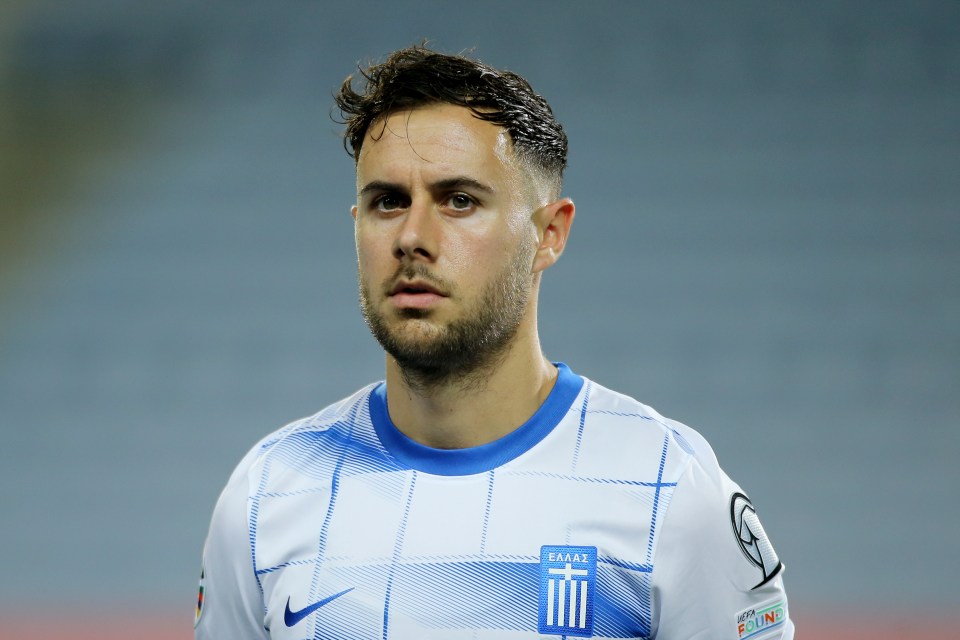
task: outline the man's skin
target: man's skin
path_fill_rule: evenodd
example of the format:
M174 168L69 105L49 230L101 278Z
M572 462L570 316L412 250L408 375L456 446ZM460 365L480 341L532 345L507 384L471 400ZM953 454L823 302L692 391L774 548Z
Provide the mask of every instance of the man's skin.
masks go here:
M408 347L427 345L441 338L453 323L477 317L490 303L490 292L507 289L516 292L504 302L505 314L516 311L515 331L498 351L485 355L471 370L459 371L440 379L419 376L387 353L386 374L389 413L396 426L414 441L435 448L464 448L486 444L516 429L535 413L554 385L558 373L541 351L537 327L537 302L541 273L560 258L569 235L576 208L569 198L558 199L553 184L515 155L509 135L502 127L477 119L468 109L441 103L393 113L370 125L357 164L357 203L353 211L361 288L366 292L367 313L377 315L393 338Z

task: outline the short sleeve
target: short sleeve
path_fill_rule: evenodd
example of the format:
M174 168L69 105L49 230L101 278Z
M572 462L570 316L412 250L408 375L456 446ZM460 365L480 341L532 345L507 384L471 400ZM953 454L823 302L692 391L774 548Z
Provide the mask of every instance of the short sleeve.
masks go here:
M219 498L214 510L207 539L204 547L200 597L195 628L195 640L246 640L269 639L269 634L263 627L264 607L261 590L256 578L250 545L248 505L249 495L248 472L256 457L254 448L237 467Z
M764 530L749 497L720 469L710 446L694 431L685 428L684 437L692 443L695 452L688 467L678 481L659 532L652 576L656 640L792 640L795 628L789 616L782 577L783 566Z

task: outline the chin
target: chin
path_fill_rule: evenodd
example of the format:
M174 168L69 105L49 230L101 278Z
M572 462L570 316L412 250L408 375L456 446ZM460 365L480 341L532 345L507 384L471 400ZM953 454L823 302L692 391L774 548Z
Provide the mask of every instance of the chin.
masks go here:
M417 350L428 349L434 344L442 341L446 332L444 327L425 319L415 318L400 321L397 325L390 328L391 339L395 344L402 345L407 348Z

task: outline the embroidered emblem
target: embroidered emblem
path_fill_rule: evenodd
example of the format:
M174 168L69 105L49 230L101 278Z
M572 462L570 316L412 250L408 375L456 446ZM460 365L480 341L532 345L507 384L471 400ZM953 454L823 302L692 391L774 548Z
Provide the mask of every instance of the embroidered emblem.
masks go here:
M540 567L539 633L544 634L588 637L593 635L594 600L596 589L597 548L592 546L543 546L541 550Z

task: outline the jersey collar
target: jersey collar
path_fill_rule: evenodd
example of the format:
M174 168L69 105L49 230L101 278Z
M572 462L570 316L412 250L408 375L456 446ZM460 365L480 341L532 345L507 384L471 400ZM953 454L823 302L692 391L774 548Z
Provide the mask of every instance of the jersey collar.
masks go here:
M557 425L566 414L583 385L583 378L575 374L563 363L554 363L558 370L558 377L548 397L530 419L512 432L494 441L480 446L461 449L436 449L415 442L397 429L388 413L386 384L382 382L374 388L369 397L369 408L374 429L380 441L389 453L408 468L436 475L455 476L483 473L503 465L521 455L543 440Z

